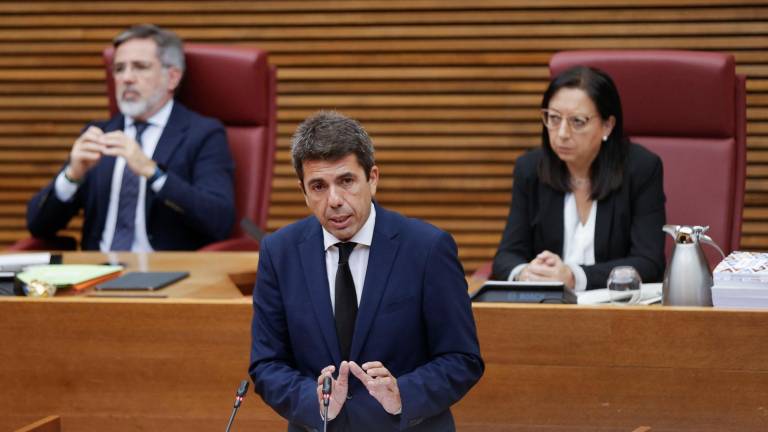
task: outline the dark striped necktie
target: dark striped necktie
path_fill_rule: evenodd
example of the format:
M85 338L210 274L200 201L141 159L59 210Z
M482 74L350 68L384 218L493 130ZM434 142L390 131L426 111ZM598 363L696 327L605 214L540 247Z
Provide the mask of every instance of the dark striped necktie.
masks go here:
M114 234L110 250L116 251L130 251L134 240L135 230L135 220L139 189L139 177L130 169L126 163L123 173L119 198L117 216ZM149 123L143 122L135 122L135 139L140 146L142 145L142 135L149 125Z

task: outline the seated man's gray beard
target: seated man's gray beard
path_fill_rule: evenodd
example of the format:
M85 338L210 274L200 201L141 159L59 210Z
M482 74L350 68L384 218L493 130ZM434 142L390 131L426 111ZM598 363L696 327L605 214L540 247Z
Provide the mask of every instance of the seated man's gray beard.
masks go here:
M118 106L121 113L125 116L132 118L137 117L146 112L149 104L147 100L130 101L126 101L118 99Z
M165 93L161 88L151 94L148 98L135 101L129 101L123 100L121 96L117 94L117 102L120 112L125 116L133 118L141 116L147 113L150 108L155 106L163 97Z

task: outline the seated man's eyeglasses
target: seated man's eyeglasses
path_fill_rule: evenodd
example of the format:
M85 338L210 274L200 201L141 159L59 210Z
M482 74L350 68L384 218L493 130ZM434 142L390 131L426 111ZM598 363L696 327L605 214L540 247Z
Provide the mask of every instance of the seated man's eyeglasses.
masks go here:
M590 121L599 116L595 115L590 116L578 114L566 117L562 114L554 110L542 109L541 112L542 123L550 130L559 129L565 118L570 128L574 132L585 131Z
M115 75L120 75L126 73L129 69L138 74L146 73L153 69L156 64L159 64L158 62L153 62L135 61L128 63L116 63L112 65L112 70ZM161 68L167 68L167 65L160 64Z

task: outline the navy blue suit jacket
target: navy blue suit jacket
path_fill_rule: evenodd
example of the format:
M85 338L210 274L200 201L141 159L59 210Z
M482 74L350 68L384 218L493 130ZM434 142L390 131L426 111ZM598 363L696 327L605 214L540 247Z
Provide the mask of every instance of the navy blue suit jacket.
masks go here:
M428 224L386 210L377 205L373 240L349 358L342 359L336 333L326 272L322 230L318 221L312 216L277 231L262 241L255 292L250 373L256 390L269 405L290 422L288 431L323 430L316 393L316 381L322 368L329 365L339 366L342 360L353 360L360 364L370 361L381 361L397 379L402 401L402 414L395 416L386 413L378 402L368 394L362 383L350 373L350 395L339 416L329 423L329 431L391 431L409 428L415 431L450 431L455 429L449 407L460 399L481 377L484 367L481 357L463 269L458 259L456 245L450 235Z
M158 194L147 186L145 209L147 234L154 250L193 250L212 242L227 238L231 232L235 216L233 182L233 163L227 142L225 129L219 121L193 113L176 100L152 158L168 173L163 187ZM74 198L68 202L62 202L56 196L54 189L55 179L29 201L27 215L28 228L33 236L43 238L55 236L58 231L66 227L72 217L84 208L84 220L81 243L84 250L98 250L107 215L115 157L103 156L97 165L88 171ZM124 129L124 116L118 115L107 121L92 123L106 132Z
M663 166L660 158L640 145L630 144L629 153L626 159L622 186L597 203L594 244L595 264L582 266L587 277L587 289L604 288L611 270L616 266L633 266L639 273L643 282L659 282L663 277L665 266L664 244L665 238L662 227L665 223L665 197L663 189ZM493 265L494 278L507 279L510 273L517 265L530 262L540 252L548 250L562 256L564 231L564 194L539 181L538 166L544 152L538 148L520 157L515 164L512 200L508 220Z

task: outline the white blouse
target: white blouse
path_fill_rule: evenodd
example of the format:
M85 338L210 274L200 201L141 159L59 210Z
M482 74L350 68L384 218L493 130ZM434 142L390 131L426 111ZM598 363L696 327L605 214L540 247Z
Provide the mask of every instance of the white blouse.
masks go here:
M574 277L574 288L577 292L586 290L587 281L585 272L580 265L595 265L594 243L597 207L597 201L592 201L589 215L585 224L581 223L578 212L575 195L571 193L566 193L564 205L564 225L563 262L570 267Z
M578 212L575 195L572 193L566 193L564 205L564 231L563 254L562 259L565 264L586 265L595 265L594 244L597 203L593 200L588 218L585 224L581 223Z

